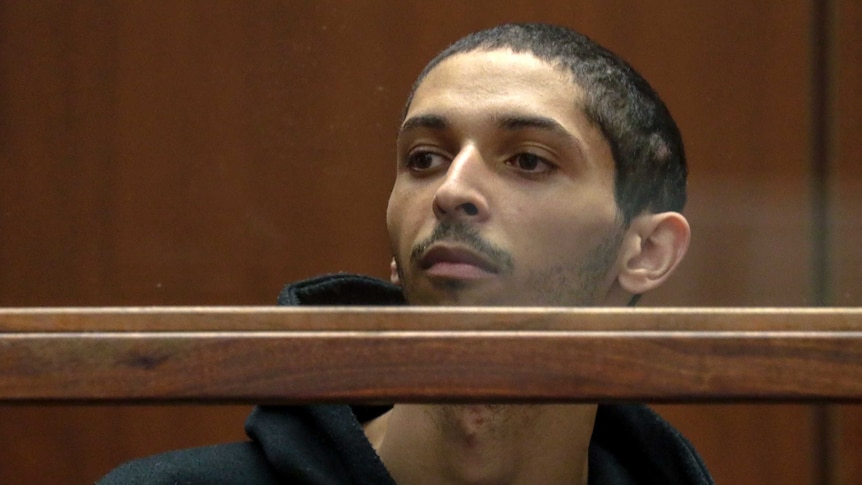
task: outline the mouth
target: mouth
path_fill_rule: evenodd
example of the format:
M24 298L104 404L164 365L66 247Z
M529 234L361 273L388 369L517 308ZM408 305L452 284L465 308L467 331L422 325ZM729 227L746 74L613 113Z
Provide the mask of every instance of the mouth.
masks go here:
M418 262L419 268L431 277L438 278L466 280L489 278L495 276L499 273L499 268L491 261L479 254L463 247L443 245L433 245L421 257Z

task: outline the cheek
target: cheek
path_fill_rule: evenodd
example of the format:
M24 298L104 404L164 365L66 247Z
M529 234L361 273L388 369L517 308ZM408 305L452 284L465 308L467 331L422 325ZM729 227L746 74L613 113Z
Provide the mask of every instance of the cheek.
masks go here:
M391 250L393 254L397 254L399 235L401 234L399 222L400 224L399 204L395 193L393 190L388 203L386 213L386 223L389 236Z
M398 255L405 250L403 246L411 244L410 240L411 224L410 216L415 217L416 210L417 208L413 206L414 202L410 196L409 191L404 190L397 182L390 196L387 208L386 217L387 227L389 235L391 248L393 254Z
M609 231L616 226L615 211L607 209L607 203L591 206L567 207L558 203L551 205L546 205L541 212L531 211L519 211L513 215L513 220L521 222L512 233L513 250L517 246L516 265L536 268L546 266L581 262L595 246L601 243Z

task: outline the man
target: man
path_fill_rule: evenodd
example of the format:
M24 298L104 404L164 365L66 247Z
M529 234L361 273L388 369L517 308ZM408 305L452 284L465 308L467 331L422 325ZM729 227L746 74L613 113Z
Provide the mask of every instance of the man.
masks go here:
M689 241L689 226L680 212L685 201L685 159L679 132L662 102L642 78L612 54L573 31L546 25L506 25L467 36L441 53L422 71L407 102L397 141L397 175L386 216L393 251L392 280L398 287L351 275L322 277L287 287L280 297L281 304L399 304L446 305L627 305L666 280L683 257ZM661 419L640 405L580 405L396 405L389 409L350 408L346 406L258 407L246 426L252 441L165 454L125 465L107 477L104 483L309 483L486 484L713 483L691 446Z

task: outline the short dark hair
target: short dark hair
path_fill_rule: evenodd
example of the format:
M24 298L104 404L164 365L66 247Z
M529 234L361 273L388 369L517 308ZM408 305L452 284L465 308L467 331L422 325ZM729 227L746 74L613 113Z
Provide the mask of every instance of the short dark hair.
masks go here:
M583 110L588 119L600 129L612 149L615 169L615 199L626 227L636 215L646 212L681 211L685 204L687 169L683 145L679 130L665 105L647 81L622 59L582 34L566 28L545 24L505 24L468 35L442 51L422 71L413 86L404 109L405 117L417 89L428 73L444 60L456 54L481 50L509 49L517 53L527 52L552 65L567 70L573 75L574 81L584 92Z

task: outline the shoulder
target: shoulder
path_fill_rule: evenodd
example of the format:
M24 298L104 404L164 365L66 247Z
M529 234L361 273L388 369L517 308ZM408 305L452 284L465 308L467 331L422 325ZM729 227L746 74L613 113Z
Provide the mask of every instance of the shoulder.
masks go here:
M256 444L249 442L238 442L169 452L139 459L126 463L115 469L99 481L97 485L134 485L138 484L159 485L188 485L213 483L230 484L259 484L264 485L280 483Z
M636 404L611 404L599 406L590 448L590 474L595 473L597 481L589 483L663 483L710 485L714 483L703 461L689 441L659 415L644 405ZM615 479L598 479L605 475Z

